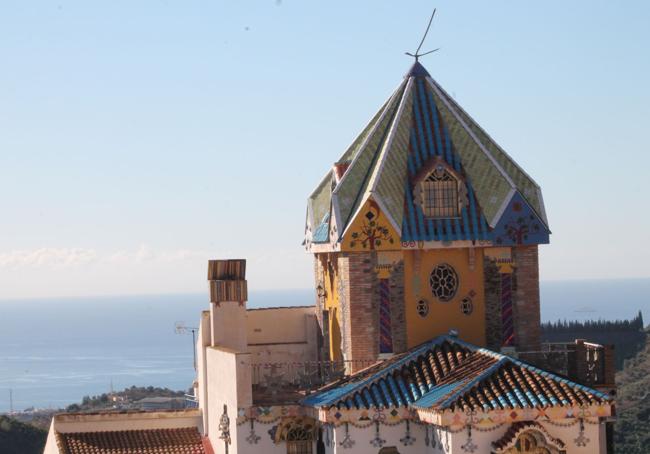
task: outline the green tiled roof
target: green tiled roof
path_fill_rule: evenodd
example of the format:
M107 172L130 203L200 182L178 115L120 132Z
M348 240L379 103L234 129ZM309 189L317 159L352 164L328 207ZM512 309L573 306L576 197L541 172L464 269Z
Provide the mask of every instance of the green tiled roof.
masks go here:
M332 184L332 171L329 171L309 198L309 211L308 213L310 225L314 228L319 225L319 224L330 211Z
M329 211L329 221L340 238L351 223L358 209L371 197L389 218L394 227L403 238L402 229L405 224L413 224L414 220L404 216L413 216L412 180L419 169L431 159L443 159L463 175L470 190L471 204L476 199L476 215L470 214L485 223L486 239L491 239L487 231L495 229L508 210L512 210L513 198L521 196L541 221L546 237L541 242L548 242L548 227L540 188L488 134L435 82L421 65L416 62L400 85L342 156L336 164L345 164L346 169L340 181L336 182L332 171L327 175L310 197L308 225L313 233Z
M477 138L486 148L512 180L518 189L525 197L537 214L547 223L547 221L541 197L541 189L529 175L522 169L518 165L460 106L431 78L431 81L440 91L442 95L453 107L469 128Z
M386 143L383 154L377 168L374 178L372 191L377 193L384 209L395 224L394 227L399 231L401 227L404 210L404 183L407 179L407 163L409 148L409 140L412 121L412 110L410 106L413 97L411 83L406 89L392 130L394 134L389 139L391 143Z
M488 221L492 226L496 225L496 216L512 194L512 185L507 176L495 165L495 161L482 151L480 145L473 138L470 132L457 119L452 111L440 98L436 93L432 93L434 101L440 112L443 122L447 125L454 148L460 156L463 167L467 173L475 189L477 199Z
M353 213L362 204L364 195L381 150L390 130L406 83L403 83L388 102L385 109L381 113L375 125L364 140L346 172L334 191L334 202L337 209L336 214L340 233L344 232L344 227L351 223Z

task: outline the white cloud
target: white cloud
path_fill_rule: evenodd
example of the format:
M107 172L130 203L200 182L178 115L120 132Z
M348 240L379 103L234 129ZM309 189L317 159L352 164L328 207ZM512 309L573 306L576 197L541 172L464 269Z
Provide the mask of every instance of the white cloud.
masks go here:
M7 268L36 267L65 268L86 265L97 260L98 256L97 252L93 249L73 248L41 248L30 250L17 250L6 252L0 252L0 267Z
M93 249L75 248L43 248L28 250L16 250L4 252L0 252L0 268L10 269L39 268L73 268L97 264L122 265L153 263L176 263L197 260L207 260L211 254L207 251L183 249L157 251L142 243L136 250L123 250L104 252L99 252Z

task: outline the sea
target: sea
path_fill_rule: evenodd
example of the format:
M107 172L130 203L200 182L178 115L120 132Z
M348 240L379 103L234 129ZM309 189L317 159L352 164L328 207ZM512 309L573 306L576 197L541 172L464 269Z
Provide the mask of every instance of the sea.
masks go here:
M154 386L182 390L189 389L195 377L191 328L196 326L201 311L209 307L206 294L182 295L120 296L104 297L0 300L0 413L30 409L57 409L80 401L85 396L97 395L132 386ZM641 310L647 323L650 312L650 279L631 279L627 280L571 281L541 282L542 320L630 319ZM314 304L314 293L312 289L250 291L248 307L290 306ZM176 328L180 323L189 329L179 333Z

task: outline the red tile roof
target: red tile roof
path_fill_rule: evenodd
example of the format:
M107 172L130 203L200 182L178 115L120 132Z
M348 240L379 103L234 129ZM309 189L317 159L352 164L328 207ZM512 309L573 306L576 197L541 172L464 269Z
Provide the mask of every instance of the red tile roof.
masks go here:
M160 454L164 453L175 454L208 454L204 446L204 442L196 427L186 428L138 430L70 433L56 433L58 447L62 454Z
M304 405L324 408L355 409L384 407L411 407L432 409L491 410L602 404L610 399L605 394L512 358L478 347L448 336L442 336L424 344L328 386L303 400Z

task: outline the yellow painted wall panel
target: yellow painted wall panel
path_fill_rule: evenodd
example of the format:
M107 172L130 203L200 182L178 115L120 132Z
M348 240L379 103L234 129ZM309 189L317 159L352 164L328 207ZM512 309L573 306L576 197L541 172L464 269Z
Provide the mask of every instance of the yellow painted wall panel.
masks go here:
M342 351L341 314L340 301L337 284L338 280L338 274L336 254L329 254L329 263L325 260L324 273L324 283L326 294L324 308L329 311L329 332L330 358L334 361L339 361L343 359Z
M341 241L341 250L358 252L362 251L383 250L401 250L401 241L399 236L386 217L374 201L368 200L361 209L345 234Z
M485 313L483 271L483 253L481 248L474 249L473 259L469 248L412 251L404 251L405 271L405 301L408 348L418 345L439 335L448 334L451 329L457 330L461 339L481 346L485 346ZM452 299L446 302L440 301L432 292L429 281L431 272L438 264L447 264L453 267L458 277L458 288ZM424 318L418 314L417 307L419 299L428 302L428 313ZM464 298L470 298L473 308L471 314L467 315L462 312L461 303Z

